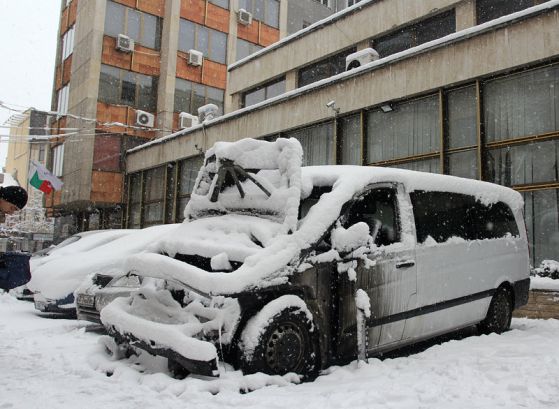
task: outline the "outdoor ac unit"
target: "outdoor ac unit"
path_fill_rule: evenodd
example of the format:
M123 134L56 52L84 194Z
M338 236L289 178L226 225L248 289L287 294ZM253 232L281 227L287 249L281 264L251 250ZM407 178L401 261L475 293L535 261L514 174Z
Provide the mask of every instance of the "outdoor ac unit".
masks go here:
M182 129L190 128L196 125L198 125L199 121L198 122L198 117L185 112L181 112L179 115L179 127Z
M117 39L116 48L121 51L128 52L133 52L134 50L134 40L127 36L122 34L119 34Z
M238 10L238 22L241 24L246 25L250 25L252 22L252 14L244 9L243 10L242 8Z
M143 126L141 127L153 128L154 124L155 116L152 114L141 110L137 110L136 113L136 125Z
M190 65L197 66L201 66L203 62L203 53L199 51L192 49L188 51L188 64Z
M379 59L380 57L377 51L372 48L367 48L362 50L361 50L351 54L346 57L346 71L356 68L368 63Z
M208 121L213 119L219 115L219 109L217 105L213 104L210 103L205 105L198 108L198 116L199 122L203 122Z

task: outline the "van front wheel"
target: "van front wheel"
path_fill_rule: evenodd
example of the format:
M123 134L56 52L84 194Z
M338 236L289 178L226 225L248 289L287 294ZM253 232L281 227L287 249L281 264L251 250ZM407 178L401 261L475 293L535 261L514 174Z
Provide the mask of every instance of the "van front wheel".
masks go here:
M512 316L512 295L509 289L502 287L497 290L492 299L486 317L478 326L479 331L484 334L495 333L500 334L508 330L510 327Z
M267 322L255 343L254 350L249 352L245 350L240 351L240 359L241 367L244 373L264 372L268 374L281 375L292 372L313 377L318 370L316 349L313 335L310 329L308 320L303 312L285 309Z

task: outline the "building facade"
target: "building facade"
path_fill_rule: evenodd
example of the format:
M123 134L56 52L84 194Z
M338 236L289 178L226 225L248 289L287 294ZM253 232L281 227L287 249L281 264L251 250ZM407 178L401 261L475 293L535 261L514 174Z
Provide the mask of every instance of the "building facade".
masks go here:
M24 187L28 193L28 202L26 207L21 211L11 216L7 216L0 235L0 249L9 250L37 251L51 244L53 239L53 220L47 217L44 205L44 193L29 185L29 172L32 161L45 165L49 148L49 123L47 114L30 109L23 113L12 116L7 122L10 127L8 149L5 168L4 183L8 185L14 184Z
M48 197L47 204L56 221L56 237L63 237L76 231L120 227L122 223L124 168L123 154L126 150L160 136L182 129L201 106L211 103L217 105L220 113L228 112L232 104L225 92L228 76L227 66L279 40L304 22L294 20L293 13L303 11L308 23L333 13L332 8L314 0L298 1L295 9L289 7L287 0L62 0L58 51L52 103L52 110L57 112L52 141L50 167L64 182L63 190Z
M343 11L271 46L252 57L229 66L228 92L234 106L240 109L199 128L184 131L128 151L126 162L129 191L126 218L128 225L145 225L149 210L159 205L164 222L180 220L192 181L192 174L199 164L200 152L219 140L236 140L246 137L258 138L295 137L303 144L305 164L346 164L388 166L480 179L512 187L523 195L533 264L537 265L544 259L559 259L559 41L559 1L508 0L428 0L411 3L405 0L362 0L358 6ZM353 70L345 72L345 56L368 47L376 48L382 58ZM284 93L267 98L267 87L281 82Z

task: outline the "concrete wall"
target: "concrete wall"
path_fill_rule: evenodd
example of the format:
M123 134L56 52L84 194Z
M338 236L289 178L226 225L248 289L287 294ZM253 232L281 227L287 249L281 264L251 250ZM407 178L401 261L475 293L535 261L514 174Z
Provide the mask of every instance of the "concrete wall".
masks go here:
M195 145L205 150L218 140L234 141L246 137L259 137L272 134L332 118L332 112L324 104L333 99L343 114L389 101L425 93L493 74L504 72L513 68L544 61L559 56L559 21L559 14L556 10L530 18L429 51L414 55L402 60L380 66L328 84L292 98L265 105L260 109L234 113L221 121L208 126L203 130L196 130L163 143L159 143L127 155L127 173L198 154Z
M304 23L311 23L324 18L334 13L334 10L329 8L314 0L292 0L288 2L287 32L288 35L302 29Z
M69 107L69 112L77 116L85 118L96 118L98 93L105 14L106 0L97 0L95 1L82 1L78 2L77 18L75 36L75 45L72 60L72 70L70 86ZM80 128L80 136L67 136L64 145L64 154L63 173L65 185L62 195L62 202L65 203L89 200L91 189L91 172L93 161L95 123L69 117L67 122L68 128Z
M542 319L547 319L551 318L555 319L559 319L559 292L540 290L530 290L528 304L519 309L515 310L513 315L516 317Z
M363 11L351 13L333 23L311 32L289 43L265 54L252 61L231 69L228 87L228 93L233 94L240 92L290 71L363 42L395 28L455 6L463 2L455 0L424 0L420 1L398 0L381 0L363 6ZM456 25L461 27L467 23L460 23Z

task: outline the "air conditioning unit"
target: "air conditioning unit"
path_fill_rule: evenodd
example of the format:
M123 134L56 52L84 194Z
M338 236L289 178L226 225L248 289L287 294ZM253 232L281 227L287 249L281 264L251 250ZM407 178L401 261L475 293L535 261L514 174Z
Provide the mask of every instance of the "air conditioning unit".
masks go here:
M203 123L203 122L212 120L213 119L218 116L219 116L219 109L217 105L213 104L210 103L205 105L198 108L198 116L199 122Z
M203 62L203 53L199 51L192 49L188 51L188 64L190 65L197 66L201 66Z
M250 25L252 22L252 17L253 19L252 13L249 12L242 8L238 10L238 22L241 24L246 25Z
M182 129L190 128L196 125L198 125L199 121L198 122L198 117L189 113L183 112L182 111L179 115L179 127Z
M155 116L151 113L140 110L136 110L136 125L137 125L148 128L153 128L154 124Z
M380 57L377 51L372 48L367 48L362 50L361 50L351 54L346 57L346 71L359 67L363 65L379 59Z
M133 52L134 50L134 40L127 36L123 34L119 34L117 38L116 49L117 49L124 52Z

